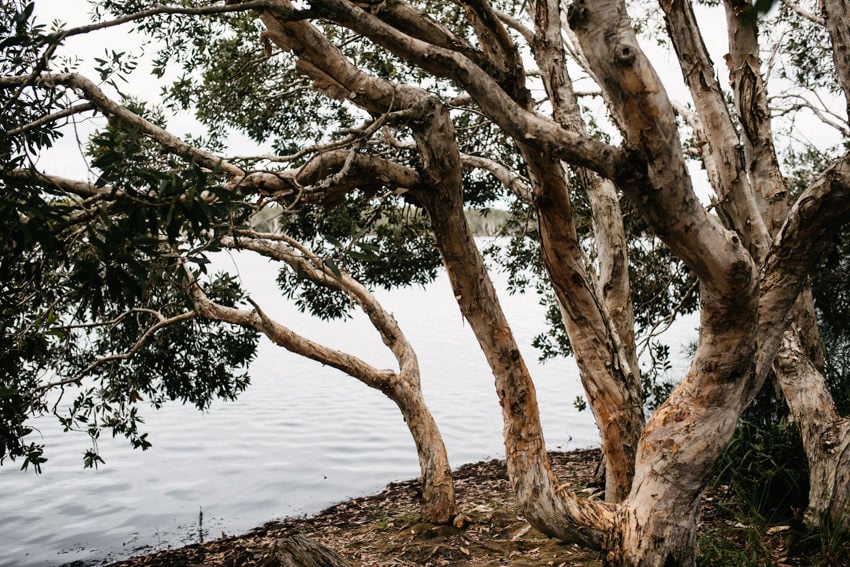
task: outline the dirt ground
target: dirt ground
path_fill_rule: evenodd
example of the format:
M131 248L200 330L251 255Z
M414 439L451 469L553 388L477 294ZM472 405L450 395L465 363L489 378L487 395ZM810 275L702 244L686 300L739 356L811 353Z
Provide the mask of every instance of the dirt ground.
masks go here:
M477 567L602 566L601 554L577 546L564 544L543 535L515 513L504 461L492 460L460 467L454 474L459 513L453 525L439 526L418 523L418 482L414 480L391 484L381 493L340 503L314 516L271 522L245 534L136 557L116 563L110 567L162 566L167 567L213 566L218 567L276 567L281 565L272 552L279 538L300 534L329 547L351 563L363 567L382 566L409 566L432 567L447 565ZM589 497L597 497L599 489L593 486L594 473L600 456L598 449L549 454L560 483ZM715 533L732 542L741 530L716 507L717 496L710 493L703 498L700 531ZM769 530L761 543L768 552L768 560L745 564L786 566L815 564L800 558L791 558L783 538L787 525ZM708 564L731 564L725 561L710 560Z

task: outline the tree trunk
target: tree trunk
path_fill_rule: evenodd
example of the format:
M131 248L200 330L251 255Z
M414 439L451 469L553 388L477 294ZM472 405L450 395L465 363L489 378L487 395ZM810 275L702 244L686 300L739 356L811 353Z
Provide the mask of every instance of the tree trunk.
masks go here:
M808 505L805 514L805 523L812 528L825 527L824 522L845 531L850 531L850 446L850 420L839 417L822 375L804 352L797 337L797 329L790 329L785 335L774 365L775 373L795 422L800 430L809 467L810 488Z
M415 442L422 478L422 501L420 510L422 522L438 524L448 523L455 514L455 500L452 477L445 447L436 423L425 402L418 384L414 387L405 380L401 380L390 389L388 395L400 409Z
M541 253L561 310L572 349L578 365L583 386L599 430L605 462L605 486L606 502L621 502L631 489L635 456L644 423L641 399L635 372L628 355L624 352L611 317L598 297L587 273L585 260L577 238L568 191L560 164L549 156L533 155L529 148L525 148L524 154L536 186L535 205L538 216Z
M264 255L290 264L303 275L325 286L346 292L359 304L396 358L399 364L399 372L378 369L353 356L327 348L298 335L264 314L257 305L251 312L218 305L210 302L197 285L190 287L190 293L199 313L206 317L255 328L275 343L290 351L338 369L369 386L382 392L394 402L402 413L416 446L422 477L422 496L421 515L424 522L439 524L449 522L455 513L455 502L451 470L442 437L422 395L418 360L414 351L392 315L386 311L367 289L344 272L334 273L302 247L298 248L283 242L270 243L259 240L243 241L224 237L222 244L234 248L248 248Z
M606 502L621 502L631 489L636 449L644 424L641 392L634 337L634 321L629 294L628 265L621 214L613 185L602 181L590 171L574 167L574 173L584 186L590 200L600 267L599 287L592 284L593 275L578 240L568 184L563 164L550 152L543 152L518 141L534 187L534 203L537 214L543 262L551 281L579 371L585 393L599 431L604 460ZM550 100L555 121L569 131L585 135L586 130L567 68L561 32L560 4L558 0L532 2L536 30L531 46Z
M428 111L428 120L418 126L414 133L430 191L416 192L430 216L437 247L441 254L458 304L465 319L469 322L495 378L496 390L503 413L507 468L519 512L536 528L549 535L566 541L599 547L613 526L613 508L604 503L582 499L560 488L549 463L540 420L534 384L517 345L464 215L460 158L454 139L454 131L447 109L436 102Z
M686 378L649 420L638 448L633 487L618 516L618 524L607 559L610 563L641 566L694 565L698 502L714 463L731 438L741 411L752 400L760 383L750 366L756 348L757 316L757 283L755 267L737 235L725 231L708 215L696 198L684 163L674 112L662 84L641 50L623 2L618 0L574 1L567 17L594 72L606 78L602 85L618 122L624 126L625 143L644 159L648 170L645 184L621 187L672 251L683 260L700 280L701 314L700 343Z

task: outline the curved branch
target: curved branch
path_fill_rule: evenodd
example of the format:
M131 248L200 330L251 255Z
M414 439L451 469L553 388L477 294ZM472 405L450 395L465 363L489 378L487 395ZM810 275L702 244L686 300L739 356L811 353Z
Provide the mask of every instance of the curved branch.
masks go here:
M660 3L664 11L667 28L675 49L682 73L694 101L704 137L709 149L711 164L707 164L716 175L719 203L726 218L732 222L730 228L736 229L758 262L765 256L770 243L770 236L746 171L743 150L716 75L716 71L700 32L690 0L665 0Z
M791 0L782 0L782 3L787 6L797 14L803 18L811 22L824 27L826 24L825 19L800 6L798 3Z
M122 353L114 354L99 358L94 361L81 371L77 373L74 377L44 384L36 388L40 393L52 388L77 383L84 377L98 367L109 362L123 360L127 360L133 357L137 352L143 348L154 334L161 329L193 319L198 315L195 311L190 311L171 317L167 318L158 312L154 312L158 320L156 324L147 329L132 346L130 349Z
M835 129L842 136L846 138L850 138L850 130L844 118L829 109L822 106L819 107L801 95L797 94L787 94L774 96L770 98L771 102L775 100L793 100L797 102L784 107L772 107L772 115L774 117L792 113L804 109L809 110L825 125Z
M623 155L619 149L586 136L566 131L550 121L521 107L500 87L498 83L467 58L456 52L431 45L406 35L368 12L357 7L345 0L318 0L314 3L323 8L330 19L369 38L389 51L437 75L455 80L470 93L485 113L512 136L533 145L549 147L559 158L593 169L609 179L617 174L618 161ZM346 62L339 52L321 36L301 22L284 25L269 14L262 18L271 31L270 37L286 49L292 49L296 41L302 50L299 55L309 59L309 65L303 67L304 72L321 71L313 76L316 80L324 79L323 90L330 93L336 89L337 96L347 98L369 110L386 111L393 99L405 109L401 95L411 94L416 90L409 87L395 87L391 83L371 77Z
M525 71L522 59L516 46L505 28L499 15L488 0L456 0L458 4L464 7L470 22L492 66L502 71L505 79L498 81L512 98L523 107L529 108L532 102L531 95L525 85Z
M633 161L624 163L621 175L613 178L672 251L698 276L703 286L729 305L737 305L742 293L748 293L754 282L754 266L738 237L724 230L706 211L697 197L686 167L673 107L657 74L640 47L623 2L619 0L602 0L594 3L575 2L569 10L568 21L579 40L584 53L598 75L607 77L602 86L624 130L627 145L631 148Z
M226 14L254 10L261 10L273 12L279 17L291 21L303 20L318 17L318 13L313 10L298 10L284 6L273 0L251 0L244 2L228 2L223 5L216 5L196 7L178 6L158 6L106 21L89 24L50 34L47 38L54 41L99 30L110 28L160 15L193 15L197 16Z
M417 364L414 350L408 342L391 313L385 310L370 291L343 270L336 274L325 265L320 258L299 243L283 235L265 234L252 231L239 231L239 237L223 237L220 243L227 248L251 250L264 256L285 262L317 284L346 293L356 301L378 331L383 341L395 356L402 370Z
M95 109L95 106L91 103L84 103L73 106L71 106L60 111L40 118L32 122L10 130L6 133L9 137L20 134L26 131L49 123L57 120Z
M246 174L242 169L207 151L193 147L159 126L136 114L112 100L92 81L77 73L62 73L54 74L44 73L35 78L32 85L48 88L63 86L76 90L86 99L90 101L98 110L111 119L117 120L127 127L136 128L176 154L212 170L220 170L232 176L242 177ZM24 85L29 78L25 76L2 76L0 80L0 88Z
M91 183L53 175L46 174L33 169L18 169L10 170L0 169L0 176L9 179L13 179L21 181L33 181L38 183L43 186L58 189L66 193L85 198L100 197L106 197L117 194L122 194L121 190L115 189L108 185L99 187Z
M358 379L371 387L382 390L386 384L396 373L391 370L380 370L350 354L332 349L303 337L285 326L270 318L257 304L252 302L254 309L250 311L220 305L210 300L194 279L186 287L198 315L210 319L253 328L264 334L273 342L294 353L340 370Z
M525 183L518 178L516 174L500 163L491 159L473 155L465 154L461 154L461 159L462 163L465 168L475 168L488 172L494 177L506 188L523 201L531 203L532 198L532 189Z
M775 239L769 255L764 263L759 311L759 352L756 368L757 377L766 375L775 356L788 323L791 309L806 282L807 275L831 241L828 235L850 221L850 152L822 174L800 195Z
M319 154L299 168L270 173L250 173L227 185L232 190L252 187L252 176L273 176L276 182L262 184L263 193L279 200L294 195L300 200L306 202L333 203L353 188L366 188L383 185L395 188L408 189L418 187L421 181L418 173L413 169L374 155L335 150ZM124 194L123 190L108 185L101 187L91 183L42 173L35 170L17 170L0 170L0 175L12 179L29 180L85 198L113 198Z

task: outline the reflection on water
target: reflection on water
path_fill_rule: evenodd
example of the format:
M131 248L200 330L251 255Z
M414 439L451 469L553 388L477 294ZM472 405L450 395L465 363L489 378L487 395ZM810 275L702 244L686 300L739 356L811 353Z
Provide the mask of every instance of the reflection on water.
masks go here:
M398 410L386 397L333 369L293 355L264 340L251 370L252 384L236 403L216 403L207 414L176 404L145 413L153 448L146 452L133 451L120 440L103 439L99 444L107 462L96 471L82 469L82 454L88 442L84 435L62 434L54 420L39 422L49 459L40 477L6 465L0 471L0 566L60 565L74 561L116 560L139 553L197 542L202 529L206 539L242 532L271 519L312 513L346 498L378 491L388 482L418 476L418 466L413 443ZM444 276L426 289L414 288L379 294L417 350L421 366L424 393L442 431L453 466L503 454L501 418L491 376L470 329L464 325ZM571 361L559 360L535 367L536 354L529 346L532 337L542 329L542 311L533 295L510 297L502 293L503 303L536 381L549 449L573 449L598 443L590 412L578 413L571 404L580 390L577 373ZM356 317L342 326L313 321L287 307L274 288L275 268L262 259L241 254L237 267L250 294L268 313L308 337L354 353L379 367L394 367L392 357L364 317ZM220 256L219 265L235 271L233 259Z

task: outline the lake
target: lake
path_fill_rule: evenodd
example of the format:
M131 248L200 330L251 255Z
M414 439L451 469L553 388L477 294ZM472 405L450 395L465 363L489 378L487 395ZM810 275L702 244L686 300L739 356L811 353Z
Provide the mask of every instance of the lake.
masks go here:
M98 445L107 463L96 470L83 470L81 457L89 442L87 436L62 432L55 418L37 421L48 459L42 475L19 471L14 463L0 469L0 566L96 565L139 554L242 532L270 520L313 513L346 498L378 492L389 482L416 477L419 471L413 442L395 405L378 392L333 369L289 353L264 339L251 369L252 384L237 402L216 402L207 413L172 403L158 411L145 407L146 425L153 448L135 452L123 440L102 439ZM464 324L445 275L426 288L409 288L376 294L393 313L419 355L424 394L444 436L452 466L503 455L501 416L491 373L468 325ZM598 436L589 411L577 412L572 403L581 390L574 361L561 359L539 365L530 340L543 329L543 310L534 294L509 296L505 291L506 278L496 274L501 300L537 384L547 445L551 451L598 446ZM270 315L308 337L352 353L379 367L395 367L395 361L365 317L359 314L344 324L319 322L301 314L279 297L275 284L276 267L258 256L245 254L216 256L215 267L239 273L248 292ZM695 318L689 317L669 332L672 351L682 369L681 345L694 337Z

